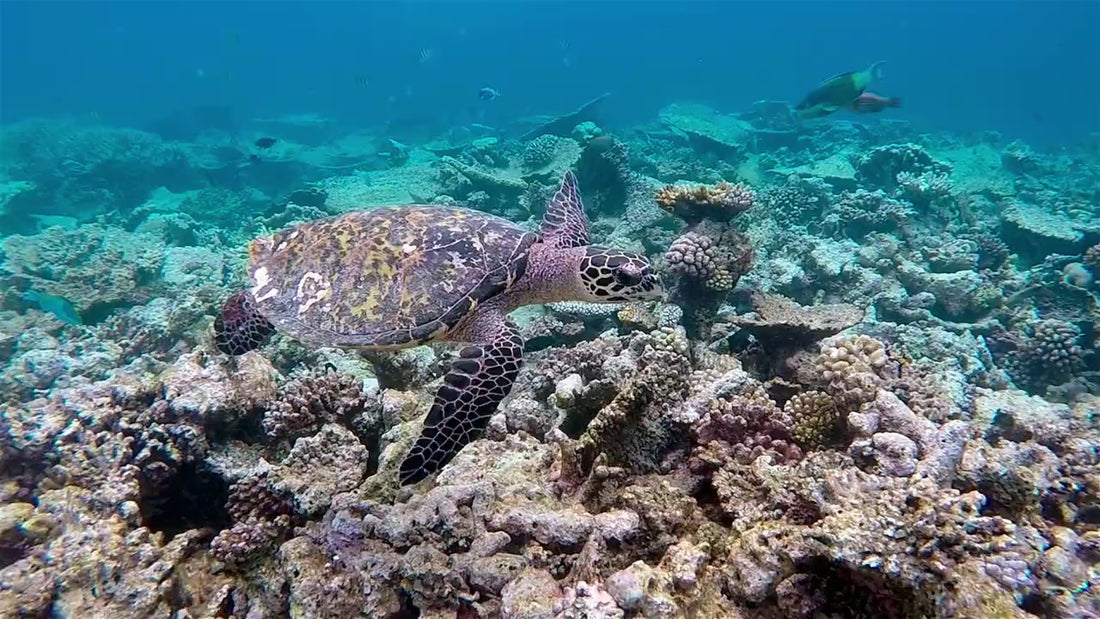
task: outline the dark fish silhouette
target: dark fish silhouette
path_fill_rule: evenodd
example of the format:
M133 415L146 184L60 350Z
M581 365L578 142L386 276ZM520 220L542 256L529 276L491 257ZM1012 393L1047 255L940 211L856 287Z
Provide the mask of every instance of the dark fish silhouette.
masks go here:
M851 104L863 93L872 81L881 77L881 68L882 62L877 62L864 71L844 73L830 78L809 93L795 108L796 114L802 118L816 118L825 116Z
M489 87L485 87L480 89L478 93L480 98L483 100L493 100L500 96L500 92L495 89Z
M254 142L255 146L261 149L267 149L272 147L277 141L277 139L269 137L261 137Z

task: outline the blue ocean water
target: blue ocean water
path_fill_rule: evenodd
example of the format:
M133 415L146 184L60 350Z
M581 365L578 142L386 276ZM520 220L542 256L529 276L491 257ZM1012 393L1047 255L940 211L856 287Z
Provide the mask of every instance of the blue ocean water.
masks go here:
M887 60L885 88L906 102L905 117L930 128L996 131L1046 144L1069 140L1100 130L1100 4L1088 1L850 2L658 2L10 2L2 4L2 119L9 122L32 116L95 114L105 122L138 125L173 111L201 105L229 106L243 117L309 111L367 125L401 117L445 124L486 115L490 121L517 115L566 109L605 91L615 94L607 106L611 121L625 124L651 116L660 106L676 100L700 101L725 109L742 109L756 99L797 100L810 85L838 73ZM478 87L491 86L507 94L486 111L476 98Z

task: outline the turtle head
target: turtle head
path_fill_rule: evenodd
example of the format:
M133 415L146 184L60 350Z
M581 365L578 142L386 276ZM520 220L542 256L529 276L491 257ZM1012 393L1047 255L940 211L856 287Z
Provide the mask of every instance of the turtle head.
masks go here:
M664 298L665 294L653 265L644 256L630 252L598 247L587 247L579 266L579 271L583 300L591 302L626 302L659 300Z
M273 325L260 313L251 294L246 291L241 291L231 296L224 302L219 316L215 319L214 326L215 346L222 352L231 356L241 355L262 346L275 330Z

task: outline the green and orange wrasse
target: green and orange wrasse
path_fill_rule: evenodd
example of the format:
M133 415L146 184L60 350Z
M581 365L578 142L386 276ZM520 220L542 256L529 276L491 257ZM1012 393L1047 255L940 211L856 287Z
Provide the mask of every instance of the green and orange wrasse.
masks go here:
M842 108L850 106L856 99L862 95L872 81L881 78L881 67L884 63L879 61L863 71L843 73L826 80L808 94L804 98L795 108L796 115L801 118L819 118L830 114Z

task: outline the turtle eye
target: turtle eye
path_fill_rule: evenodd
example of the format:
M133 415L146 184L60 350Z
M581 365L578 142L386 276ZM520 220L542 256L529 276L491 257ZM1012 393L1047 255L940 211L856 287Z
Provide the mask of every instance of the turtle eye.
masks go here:
M625 263L615 269L614 273L615 279L618 283L628 286L634 286L640 284L644 277L644 271L629 263Z

